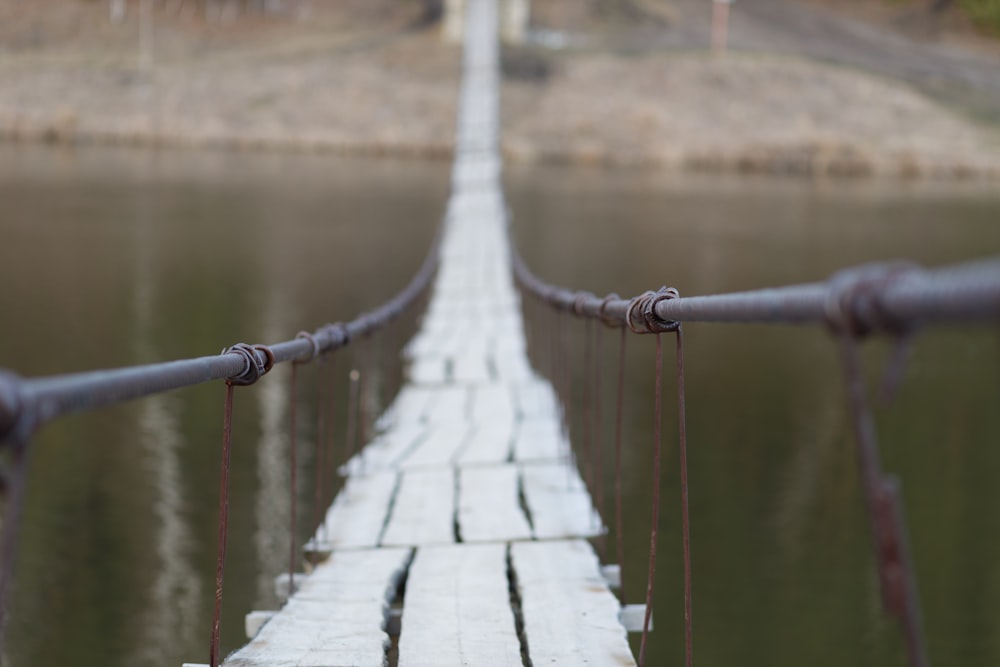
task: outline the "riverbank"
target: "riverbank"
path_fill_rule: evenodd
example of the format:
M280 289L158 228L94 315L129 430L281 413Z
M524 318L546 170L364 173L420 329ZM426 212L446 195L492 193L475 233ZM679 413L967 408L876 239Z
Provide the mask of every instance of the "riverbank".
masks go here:
M4 16L0 68L0 137L9 141L105 142L150 145L216 146L448 157L452 146L460 56L458 48L441 43L436 25L422 20L422 3L369 2L363 11L347 2L302 16L234 17L227 24L208 25L191 16L158 14L145 50L138 50L139 18L131 14L114 26L95 4L74 3L71 17L52 0L41 0L33 15ZM743 51L720 57L684 48L622 49L622 40L648 32L585 17L572 25L618 42L581 39L581 33L567 34L569 48L530 47L507 51L503 95L504 153L512 161L809 174L1000 178L1000 132L922 95L903 82L788 54ZM663 13L660 34L675 34L685 26L685 15Z

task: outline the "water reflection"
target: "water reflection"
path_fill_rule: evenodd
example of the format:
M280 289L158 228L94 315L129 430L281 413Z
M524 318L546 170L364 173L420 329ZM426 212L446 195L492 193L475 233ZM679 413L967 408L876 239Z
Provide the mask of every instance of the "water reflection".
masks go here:
M0 364L33 374L214 353L227 344L289 338L298 330L351 316L399 289L418 266L442 211L448 165L344 161L329 158L182 152L70 151L4 146L0 148L0 314ZM840 372L831 340L814 329L694 325L686 329L697 652L699 665L890 665L902 655L895 627L880 611L853 455L842 407ZM213 587L222 389L214 384L55 424L38 439L15 594L10 665L180 664L205 657ZM635 293L667 282L693 294L822 279L843 265L903 255L934 265L1000 249L1000 197L976 186L702 179L627 172L509 169L508 184L518 246L543 278L599 292ZM995 475L1000 465L996 334L943 331L921 335L897 402L877 414L886 469L901 475L933 659L938 664L1000 664L1000 541L992 510L1000 501ZM242 643L242 614L272 604L271 581L287 567L287 369L237 396L230 541L223 626L224 651ZM634 601L643 588L650 478L651 340L632 338L626 365L626 584ZM650 665L678 663L682 644L676 456L672 435L666 439L659 575ZM301 373L300 473L311 469L315 435L314 368ZM311 513L311 475L302 475L300 526ZM346 372L361 359L338 359L338 395L347 396ZM372 412L386 396L371 382L365 403ZM566 351L569 361L582 358L582 338L574 338ZM335 418L337 443L346 427L342 404ZM372 357L391 354L394 344L379 341ZM874 372L884 350L877 345L868 359ZM611 403L605 403L605 429L612 429ZM611 360L617 337L603 336Z
M256 523L254 542L257 559L257 587L255 609L273 609L277 603L274 594L274 577L287 570L288 562L286 558L291 509L289 494L290 485L289 460L286 419L289 405L288 387L289 377L287 366L278 366L272 373L271 381L260 385L253 395L257 400L260 423L256 454L258 489L256 493ZM271 287L265 293L263 316L263 330L267 336L264 340L284 340L288 323L297 321L295 315Z
M218 152L87 150L0 145L0 314L0 365L31 375L209 354L238 341L271 342L354 314L400 289L420 264L442 214L448 165L384 161L342 160L321 156L246 155ZM9 654L12 667L55 664L82 667L136 664L174 665L205 660L214 587L222 387L212 384L53 424L36 441L21 556L13 593ZM288 568L287 370L279 370L265 382L238 392L234 428L230 538L223 617L223 651L243 643L243 615L254 608L273 607L272 578ZM310 466L309 417L303 409L301 471ZM311 497L311 482L304 474L300 497ZM313 375L303 372L303 387Z

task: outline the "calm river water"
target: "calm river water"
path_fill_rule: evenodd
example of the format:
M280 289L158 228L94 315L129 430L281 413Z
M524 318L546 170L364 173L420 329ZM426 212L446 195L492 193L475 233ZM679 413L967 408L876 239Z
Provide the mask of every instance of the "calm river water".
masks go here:
M418 266L444 209L448 170L445 164L206 152L145 152L0 146L0 365L34 375L209 354L240 340L270 342L354 314L398 290ZM696 664L705 666L896 665L905 662L898 632L880 609L834 345L824 332L811 328L691 324L686 329ZM117 667L206 661L213 593L221 387L214 384L52 424L36 441L7 650L11 666ZM506 174L515 238L530 265L547 280L594 291L630 294L669 283L688 295L824 279L838 267L899 256L934 265L995 253L1000 249L1000 192L974 186L819 182L518 168ZM941 665L1000 665L1000 484L1000 358L997 331L944 330L920 335L896 402L876 409L885 468L902 479L932 662ZM271 381L238 395L230 546L223 623L224 649L242 644L242 615L252 609L273 607L272 578L287 565L287 382ZM635 602L643 594L651 477L652 339L631 338L626 370L626 594ZM679 511L672 381L667 381L660 547L651 666L679 664L683 653ZM876 343L867 358L875 380L887 346ZM611 377L614 336L605 335L606 377ZM312 414L313 393L303 390L303 413ZM578 326L569 353L583 355ZM612 395L606 385L605 422L610 422ZM375 350L391 357L394 340Z

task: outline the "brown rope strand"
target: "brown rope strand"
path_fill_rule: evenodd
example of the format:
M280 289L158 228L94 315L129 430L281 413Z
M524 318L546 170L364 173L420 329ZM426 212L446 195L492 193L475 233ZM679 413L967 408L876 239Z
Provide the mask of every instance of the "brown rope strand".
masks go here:
M689 497L687 462L686 427L686 410L682 327L678 326L676 333L676 358L678 402L678 419L682 520L684 572L684 601L685 641L685 667L692 667L693 655L692 594L692 574L690 540Z
M654 425L654 443L651 522L649 560L645 609L638 665L644 667L649 629L651 619L656 563L656 554L660 497L661 428L662 416L662 334L656 333L656 358L655 367L656 371L655 390Z
M622 486L622 437L625 372L624 374L627 333L627 328L621 328L620 333L620 342L619 349L615 432L615 502L616 548L618 564L620 569L620 599L623 607L626 603L625 565L624 548L624 532Z
M323 495L323 470L325 466L325 427L323 406L324 402L324 379L321 366L317 371L316 396L316 428L314 452L314 464L315 470L313 514L313 522L316 532L316 538L319 539L321 530L325 539L325 521L321 521L321 510Z
M294 590L294 574L296 566L296 535L297 513L297 377L298 363L292 363L290 373L289 442L290 510L289 533L289 568L288 579L289 591Z
M229 491L229 483L234 385L227 381L224 408L224 416L220 480L216 587L209 660L210 667L219 667L219 647L221 624L221 610L228 529Z

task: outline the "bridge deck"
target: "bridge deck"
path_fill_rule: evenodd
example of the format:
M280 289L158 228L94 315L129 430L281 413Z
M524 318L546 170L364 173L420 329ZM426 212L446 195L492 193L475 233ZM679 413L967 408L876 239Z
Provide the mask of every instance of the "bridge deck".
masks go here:
M617 601L601 575L598 560L586 539L604 530L569 453L557 400L551 386L533 373L527 360L518 296L512 285L507 246L505 209L499 185L496 8L491 0L469 2L457 147L439 272L422 328L406 349L410 362L408 383L380 421L380 434L345 467L349 477L308 548L329 555L302 583L284 608L270 619L247 645L224 661L230 667L385 665L399 609L398 664L404 666L561 664L634 665Z

